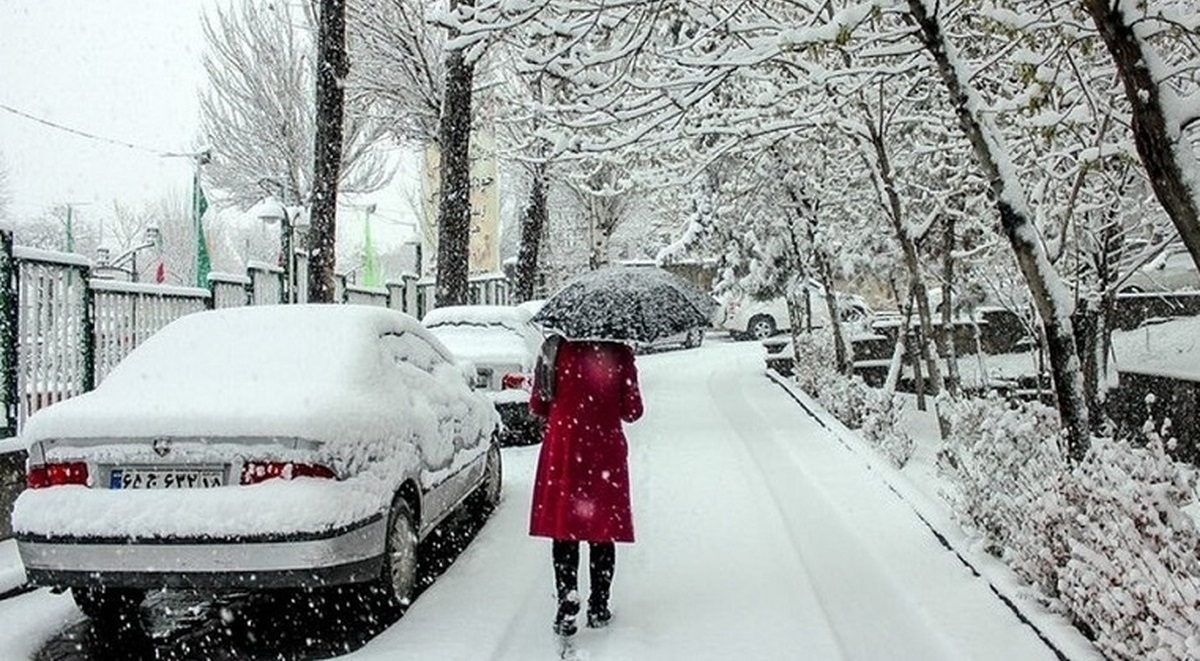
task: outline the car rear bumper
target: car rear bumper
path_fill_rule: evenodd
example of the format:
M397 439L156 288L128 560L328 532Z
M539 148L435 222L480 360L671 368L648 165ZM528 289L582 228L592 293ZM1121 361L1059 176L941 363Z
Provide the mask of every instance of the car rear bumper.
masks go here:
M380 576L387 520L381 515L326 533L275 535L256 537L184 539L172 538L137 540L89 538L47 538L18 536L17 545L28 579L35 585L63 587L109 586L139 588L259 588L314 587L367 581Z

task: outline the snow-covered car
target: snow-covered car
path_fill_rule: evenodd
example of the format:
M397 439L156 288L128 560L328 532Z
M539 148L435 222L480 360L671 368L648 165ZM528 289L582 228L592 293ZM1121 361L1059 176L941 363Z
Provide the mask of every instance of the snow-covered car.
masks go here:
M314 588L352 584L396 607L410 599L417 581L418 543L450 514L467 507L483 517L498 503L501 481L498 418L488 400L470 389L467 376L445 347L412 317L389 309L348 305L256 306L196 313L170 323L127 356L95 390L39 411L28 419L21 436L29 444L27 487L15 503L12 521L20 557L32 584L71 589L82 611L94 617L130 612L147 589L174 588L203 589Z
M1145 265L1131 273L1129 277L1119 286L1119 290L1123 293L1189 291L1200 291L1200 272L1187 249L1182 246L1173 246Z
M461 361L471 363L475 370L475 387L492 401L502 420L505 430L502 436L503 444L529 444L541 441L542 421L530 412L529 403L533 372L542 341L542 334L531 321L533 314L527 309L517 306L471 305L436 308L427 313L421 322Z
M749 339L762 340L781 332L790 331L791 323L786 300L781 297L759 301L748 297L733 297L725 300L721 306L720 327L728 331L736 339ZM872 314L872 310L861 297L851 294L838 293L837 297L842 321L850 322L868 320ZM808 285L811 296L812 323L814 327L822 327L828 324L829 317L824 298L824 291L818 283Z

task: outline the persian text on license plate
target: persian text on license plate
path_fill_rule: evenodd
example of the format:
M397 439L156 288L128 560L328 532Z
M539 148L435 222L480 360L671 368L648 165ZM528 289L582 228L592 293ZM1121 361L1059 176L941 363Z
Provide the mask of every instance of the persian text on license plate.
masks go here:
M110 488L115 489L201 488L224 486L225 469L215 468L189 469L171 469L117 468L112 470L110 477Z

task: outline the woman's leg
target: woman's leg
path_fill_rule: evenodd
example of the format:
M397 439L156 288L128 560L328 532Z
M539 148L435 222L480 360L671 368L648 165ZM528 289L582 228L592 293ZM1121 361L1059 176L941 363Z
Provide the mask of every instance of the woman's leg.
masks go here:
M554 624L555 631L561 635L571 635L576 631L575 620L579 610L578 586L579 542L566 540L554 540L552 544L552 552L558 602L558 609Z
M611 612L608 605L615 568L615 544L611 542L592 542L589 548L589 561L591 585L588 608L588 627L601 627L606 625L611 618Z

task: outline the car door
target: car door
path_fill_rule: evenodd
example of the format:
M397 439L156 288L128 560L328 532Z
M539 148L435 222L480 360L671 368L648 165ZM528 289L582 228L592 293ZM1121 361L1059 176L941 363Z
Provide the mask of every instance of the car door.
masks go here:
M417 414L425 418L415 426L418 430L417 445L425 465L420 478L423 495L423 526L434 526L481 480L485 466L484 455L486 448L479 448L483 432L475 421L479 418L473 408L478 405L464 382L459 367L429 342L414 333L391 333L384 339L396 365L421 383Z

